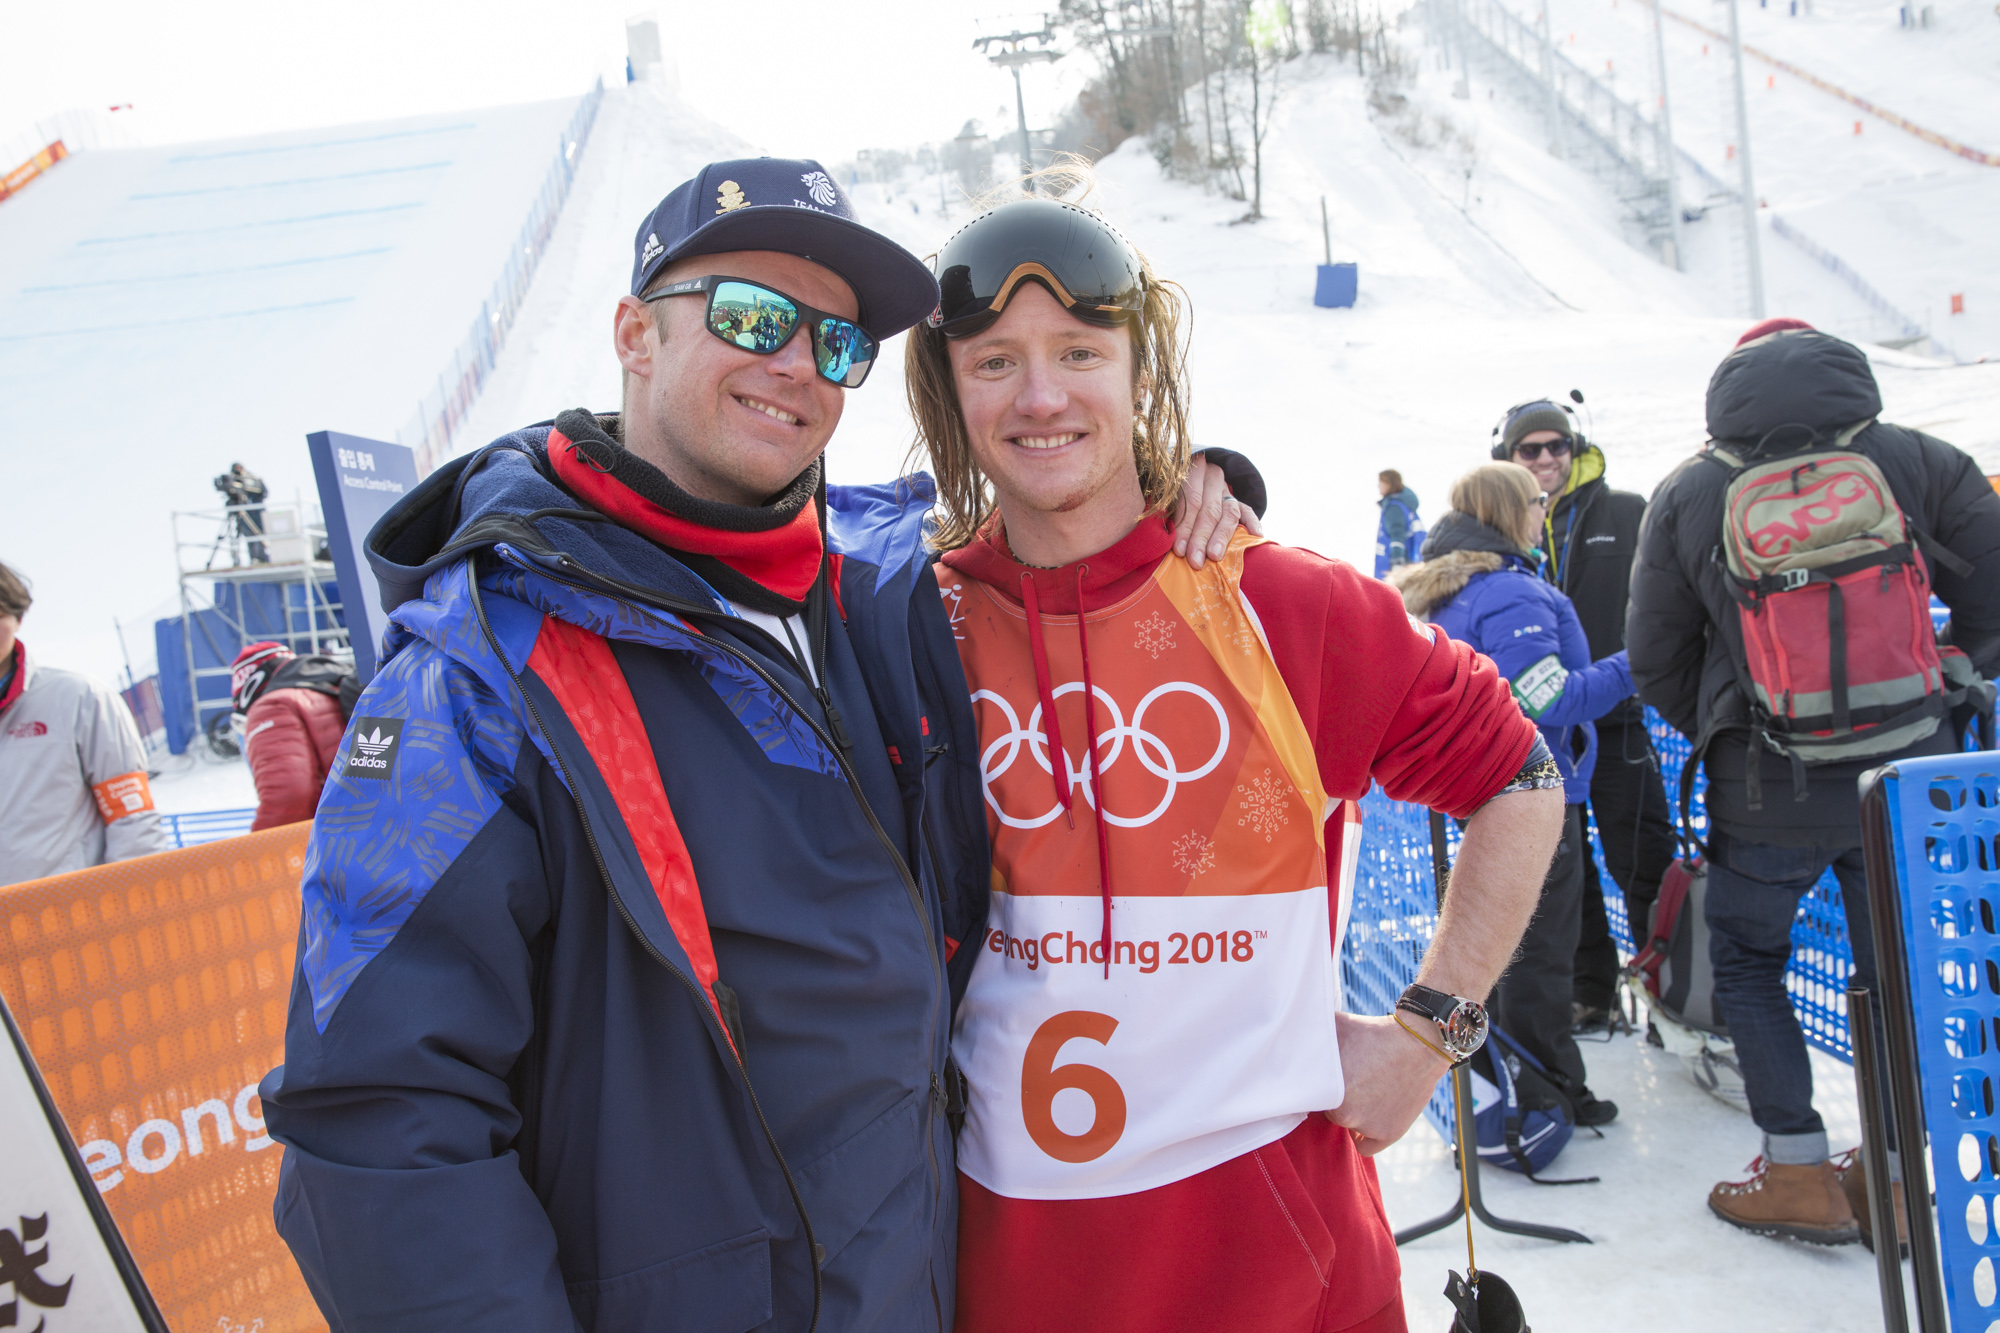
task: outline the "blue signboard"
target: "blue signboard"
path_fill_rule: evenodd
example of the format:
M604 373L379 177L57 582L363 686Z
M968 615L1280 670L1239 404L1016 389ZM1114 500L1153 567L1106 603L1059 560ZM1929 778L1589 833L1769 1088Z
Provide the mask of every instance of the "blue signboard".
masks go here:
M380 604L378 583L365 555L364 540L377 521L419 482L414 453L406 447L333 432L314 432L307 438L358 676L364 685L372 677L388 619Z

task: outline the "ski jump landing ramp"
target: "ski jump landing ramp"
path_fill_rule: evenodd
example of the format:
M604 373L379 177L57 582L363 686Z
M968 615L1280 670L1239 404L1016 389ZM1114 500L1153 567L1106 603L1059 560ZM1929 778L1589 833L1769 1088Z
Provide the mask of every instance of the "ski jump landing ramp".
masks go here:
M0 207L0 400L7 404L7 514L0 526L0 557L33 578L37 600L25 635L47 659L107 674L120 661L110 618L140 619L175 592L166 513L216 505L209 479L239 460L265 477L275 497L313 491L303 435L330 426L391 439L432 385L508 257L578 101L569 98L455 114L166 147L79 152Z

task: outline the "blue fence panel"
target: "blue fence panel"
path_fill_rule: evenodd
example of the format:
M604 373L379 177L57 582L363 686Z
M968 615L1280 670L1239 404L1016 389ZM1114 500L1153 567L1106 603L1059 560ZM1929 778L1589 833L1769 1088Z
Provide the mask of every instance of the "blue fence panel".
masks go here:
M162 814L160 822L177 849L248 834L256 813L254 808Z
M1921 1097L1932 1150L1932 1178L1950 1324L1956 1330L1986 1329L1994 1318L1996 1245L2000 1245L2000 1139L1996 1139L1995 1085L2000 1082L2000 862L2000 752L1901 760L1886 786L1909 972Z

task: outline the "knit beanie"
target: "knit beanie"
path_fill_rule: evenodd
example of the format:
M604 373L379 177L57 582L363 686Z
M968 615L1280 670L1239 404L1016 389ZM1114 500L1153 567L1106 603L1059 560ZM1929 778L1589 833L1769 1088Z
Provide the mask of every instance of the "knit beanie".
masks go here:
M1541 431L1556 431L1573 440L1575 432L1571 415L1551 400L1538 400L1513 408L1502 423L1501 440L1504 449L1509 453L1527 435Z

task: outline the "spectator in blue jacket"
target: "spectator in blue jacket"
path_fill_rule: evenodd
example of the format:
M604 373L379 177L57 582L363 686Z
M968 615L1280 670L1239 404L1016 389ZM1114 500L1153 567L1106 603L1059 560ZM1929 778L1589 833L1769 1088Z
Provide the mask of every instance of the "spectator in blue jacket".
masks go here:
M1381 498L1377 501L1381 512L1376 543L1374 577L1385 578L1391 569L1421 561L1425 534L1418 512L1419 500L1416 493L1406 487L1400 473L1392 468L1379 472L1378 483Z
M1482 465L1456 482L1450 495L1453 507L1428 535L1424 561L1391 574L1410 612L1488 655L1508 680L1524 713L1538 724L1563 776L1568 805L1563 840L1514 963L1496 986L1492 1007L1493 1020L1541 1061L1570 1098L1579 1124L1600 1126L1616 1117L1616 1105L1589 1092L1582 1055L1572 1034L1571 986L1588 849L1582 821L1596 756L1597 736L1590 723L1634 693L1624 651L1593 663L1585 635L1569 597L1539 577L1535 535L1540 531L1544 498L1531 472L1516 463Z

